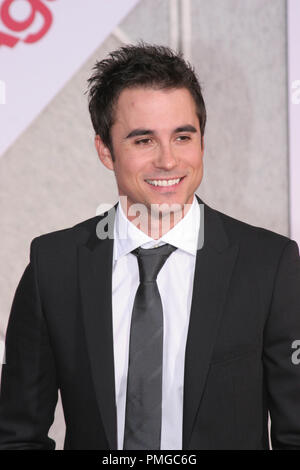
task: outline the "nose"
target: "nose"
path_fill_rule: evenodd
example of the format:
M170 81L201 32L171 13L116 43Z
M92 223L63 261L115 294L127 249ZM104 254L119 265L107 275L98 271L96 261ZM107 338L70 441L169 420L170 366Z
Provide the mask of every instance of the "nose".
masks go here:
M159 146L159 150L154 163L157 168L160 168L168 170L173 169L177 164L177 159L174 152L174 149L172 149L170 144L162 144Z

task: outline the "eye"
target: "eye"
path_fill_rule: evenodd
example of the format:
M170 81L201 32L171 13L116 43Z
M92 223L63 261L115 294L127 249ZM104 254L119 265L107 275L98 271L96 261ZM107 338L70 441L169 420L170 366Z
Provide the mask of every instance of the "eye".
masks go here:
M191 137L187 135L180 135L175 139L181 141L186 141L191 140Z
M135 142L136 145L146 145L151 142L151 139L149 138L145 138L137 140Z

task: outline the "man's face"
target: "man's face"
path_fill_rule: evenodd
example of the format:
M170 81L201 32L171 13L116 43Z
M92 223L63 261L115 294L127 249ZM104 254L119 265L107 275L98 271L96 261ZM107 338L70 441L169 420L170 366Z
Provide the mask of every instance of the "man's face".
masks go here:
M126 89L121 92L115 108L115 119L111 131L112 146L115 160L114 162L108 149L103 144L100 138L96 136L96 145L100 158L107 168L114 170L120 196L127 196L127 206L137 203L143 204L149 209L152 204L178 204L183 205L192 203L194 193L201 182L203 174L203 146L195 103L189 91L185 88L177 89L165 89L161 90L139 87L131 89Z

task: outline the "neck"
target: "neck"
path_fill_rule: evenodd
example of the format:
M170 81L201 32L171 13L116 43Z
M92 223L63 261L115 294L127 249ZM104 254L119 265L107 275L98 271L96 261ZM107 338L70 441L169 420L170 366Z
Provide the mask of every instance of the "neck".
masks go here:
M170 230L181 220L186 216L192 205L192 203L184 204L185 205L174 204L169 206L166 204L161 205L155 204L148 206L141 204L133 204L127 207L127 205L123 199L125 197L121 195L120 200L124 213L128 220L147 235L155 240L159 239Z

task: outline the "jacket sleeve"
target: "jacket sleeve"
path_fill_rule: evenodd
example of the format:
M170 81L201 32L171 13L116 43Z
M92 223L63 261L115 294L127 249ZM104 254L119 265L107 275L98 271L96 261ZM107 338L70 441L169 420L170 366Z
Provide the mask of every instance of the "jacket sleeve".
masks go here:
M48 431L53 422L55 409L58 397L58 390L54 358L49 339L46 322L43 314L39 292L37 269L37 237L31 241L30 252L30 261L23 274L15 293L12 305L6 333L5 362L2 367L0 394L0 450L12 450L39 449L50 450L55 449L55 442L48 437Z
M300 260L298 246L295 241L289 240L285 246L281 255L274 284L271 306L268 319L265 326L264 337L264 352L263 357L266 382L268 406L271 420L271 443L273 449L300 449L300 365L296 359L295 343L298 339L300 344Z

